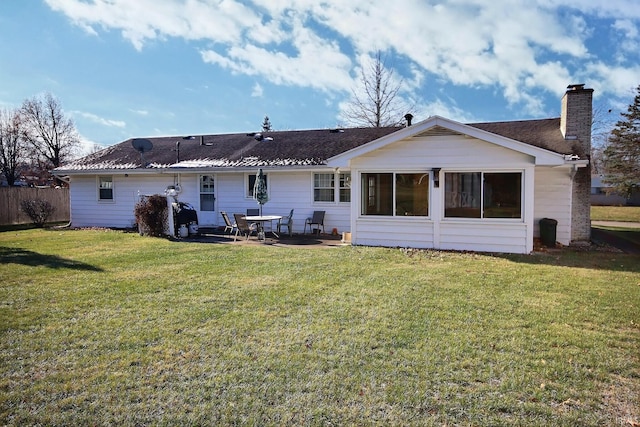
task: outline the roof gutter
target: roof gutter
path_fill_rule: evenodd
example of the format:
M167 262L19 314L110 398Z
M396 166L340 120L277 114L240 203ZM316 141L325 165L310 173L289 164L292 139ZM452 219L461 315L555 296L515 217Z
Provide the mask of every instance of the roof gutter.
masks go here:
M570 174L571 180L573 180L579 168L583 168L588 166L589 162L588 160L570 160L566 162L566 164L571 166L571 170Z

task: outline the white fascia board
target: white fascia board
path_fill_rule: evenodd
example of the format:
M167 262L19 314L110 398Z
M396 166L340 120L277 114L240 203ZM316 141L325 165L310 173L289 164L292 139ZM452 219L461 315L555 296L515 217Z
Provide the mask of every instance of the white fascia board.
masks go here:
M334 167L347 167L350 160L378 149L392 143L408 138L437 126L509 149L534 157L536 165L556 166L566 164L564 155L508 138L445 118L438 116L433 116L414 125L402 129L361 146L350 150L328 159L327 165Z

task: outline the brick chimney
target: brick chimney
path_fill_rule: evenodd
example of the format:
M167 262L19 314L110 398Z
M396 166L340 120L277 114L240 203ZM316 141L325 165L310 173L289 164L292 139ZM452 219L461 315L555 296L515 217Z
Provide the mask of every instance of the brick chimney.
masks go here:
M592 103L593 89L585 89L583 84L574 84L568 86L562 100L562 104L560 124L560 129L565 140L579 151L574 153L580 156L580 159L590 159L592 115ZM577 169L573 178L572 209L572 232L571 241L576 242L589 242L591 229L590 212L591 165Z
M583 84L576 84L568 86L562 101L561 121L560 125L562 134L566 140L579 140L586 156L590 154L591 141L592 109L592 101L593 89L585 89Z

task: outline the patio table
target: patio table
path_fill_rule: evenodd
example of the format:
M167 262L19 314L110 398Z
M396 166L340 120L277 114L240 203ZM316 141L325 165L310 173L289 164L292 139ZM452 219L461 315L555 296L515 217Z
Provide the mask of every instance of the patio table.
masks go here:
M247 221L254 222L258 224L258 238L261 240L265 240L264 225L266 222L270 222L271 232L275 237L279 238L279 235L273 230L273 226L272 222L276 220L281 220L283 216L271 215L263 215L259 216L246 216Z

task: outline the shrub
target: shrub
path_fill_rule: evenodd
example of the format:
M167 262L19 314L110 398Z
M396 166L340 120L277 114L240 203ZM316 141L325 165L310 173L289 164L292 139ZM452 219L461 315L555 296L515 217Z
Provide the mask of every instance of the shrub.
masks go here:
M33 199L29 200L25 200L21 201L21 209L24 213L28 215L32 222L34 224L38 227L44 227L44 225L55 210L55 207L49 202L45 200L39 199Z
M168 217L168 213L166 197L162 195L156 194L144 198L136 204L134 212L140 233L158 237L164 235Z

